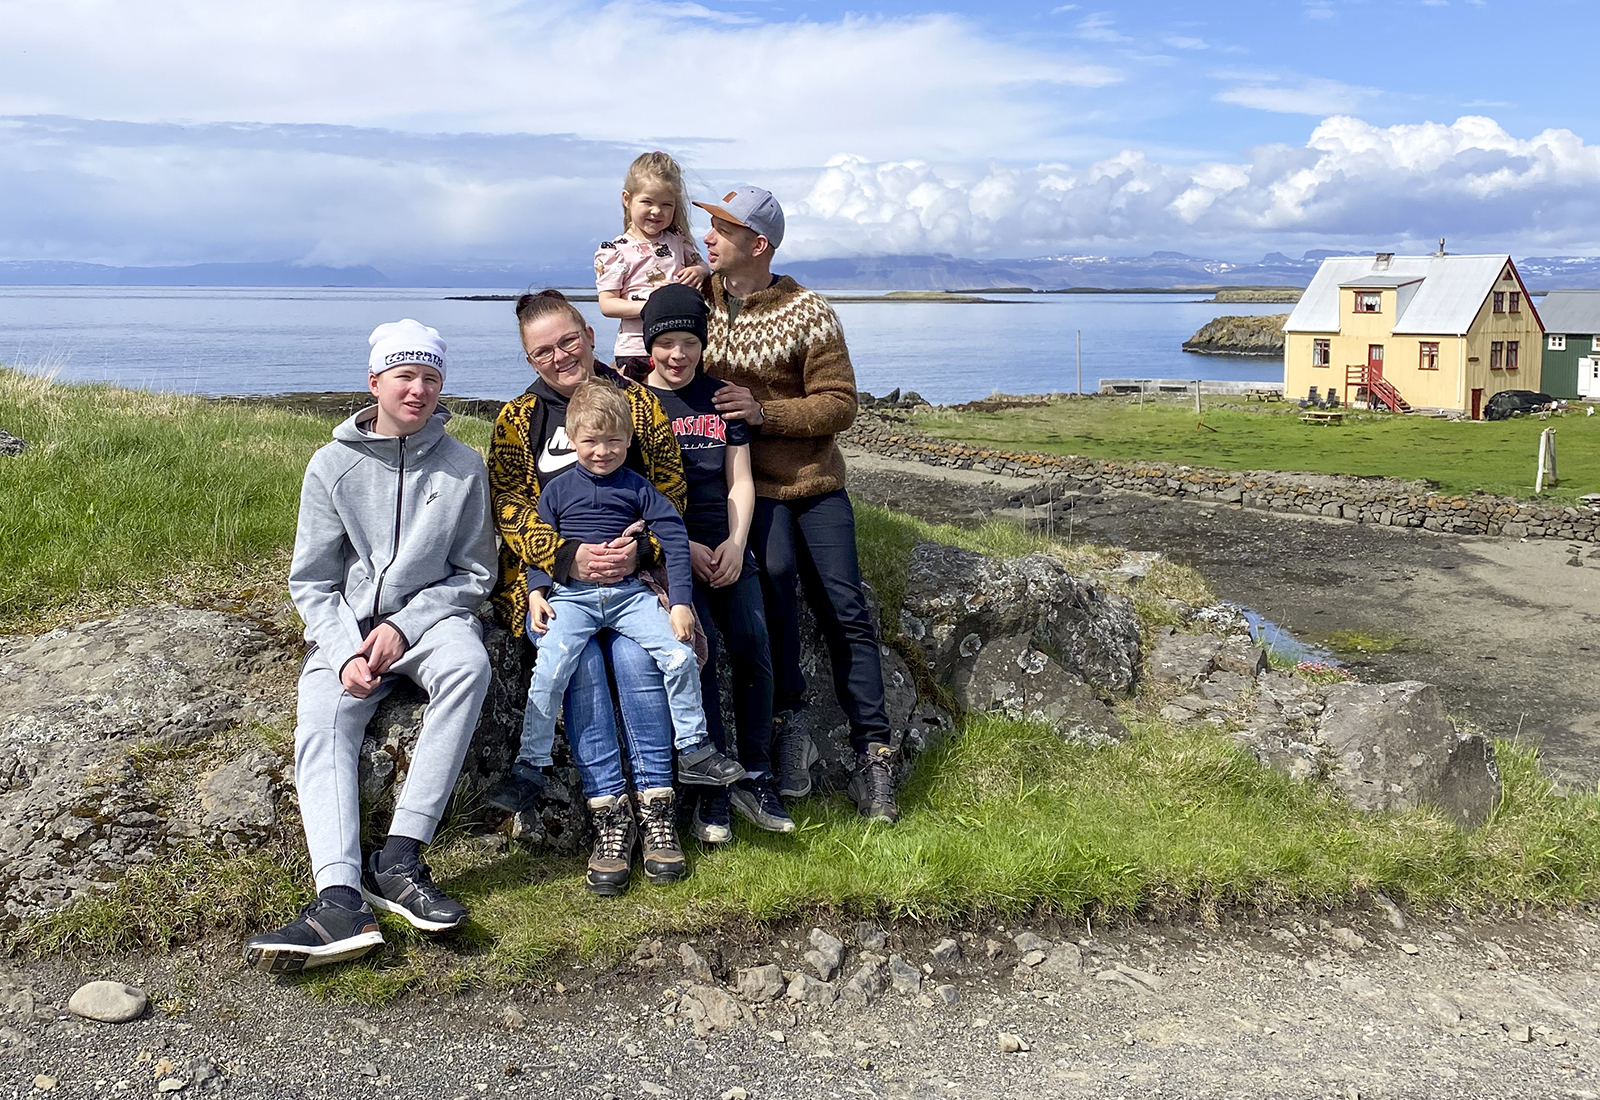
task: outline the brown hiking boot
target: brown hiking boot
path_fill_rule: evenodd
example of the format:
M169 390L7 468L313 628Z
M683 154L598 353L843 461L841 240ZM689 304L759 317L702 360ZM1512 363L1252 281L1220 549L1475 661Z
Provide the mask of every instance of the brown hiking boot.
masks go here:
M586 887L599 896L618 896L626 892L630 883L632 854L638 838L638 831L631 804L626 795L591 798L588 804L596 836L588 863Z
M675 791L670 786L646 790L638 794L638 808L645 877L652 884L661 884L678 881L687 875L687 865L677 832Z
M857 767L848 784L847 791L857 806L859 813L870 820L893 824L899 819L893 770L894 753L887 743L874 743L859 755Z

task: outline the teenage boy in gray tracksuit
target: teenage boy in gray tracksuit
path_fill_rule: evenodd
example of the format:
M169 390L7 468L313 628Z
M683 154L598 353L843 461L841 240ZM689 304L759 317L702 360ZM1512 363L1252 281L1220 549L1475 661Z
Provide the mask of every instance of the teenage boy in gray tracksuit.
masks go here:
M476 612L495 579L496 558L486 469L480 455L444 430L451 413L437 407L445 370L445 345L436 330L409 319L378 326L370 338L369 387L377 403L341 424L309 463L304 479L289 588L311 646L299 679L295 780L318 894L290 924L246 941L246 962L270 972L288 972L362 956L383 942L371 906L396 913L417 928L434 931L457 927L466 909L435 886L419 849L431 841L457 777L491 679ZM399 675L412 679L428 693L427 710L384 847L362 860L357 755L370 718Z

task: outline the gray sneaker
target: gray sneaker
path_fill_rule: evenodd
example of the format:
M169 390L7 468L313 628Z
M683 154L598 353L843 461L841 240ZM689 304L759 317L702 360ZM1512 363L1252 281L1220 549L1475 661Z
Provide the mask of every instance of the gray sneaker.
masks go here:
M778 775L778 793L784 798L797 798L807 796L813 787L809 767L819 759L819 753L797 711L783 711L773 716L773 739L775 762Z

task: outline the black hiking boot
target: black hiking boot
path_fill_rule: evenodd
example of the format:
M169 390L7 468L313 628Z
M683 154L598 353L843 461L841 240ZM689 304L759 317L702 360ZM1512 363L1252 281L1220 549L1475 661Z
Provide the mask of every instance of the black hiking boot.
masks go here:
M530 813L536 810L545 785L545 777L538 769L518 763L513 765L511 772L486 798L487 805L508 813Z
M786 798L799 798L808 795L813 787L809 768L819 757L816 747L797 711L787 710L773 715L773 742L779 794Z
M763 830L778 833L791 833L796 831L796 825L783 806L773 781L768 777L743 779L731 789L728 796L734 809L742 816Z
M243 952L246 963L251 967L275 974L299 972L304 969L361 958L384 943L372 910L365 903L353 909L317 897L303 907L294 921L278 929L252 937L246 941Z
M893 824L899 819L892 765L894 756L891 746L885 743L873 743L859 756L857 767L848 784L847 791L857 806L859 813L870 820Z
M462 904L450 897L433 882L430 868L420 858L393 866L386 871L378 871L380 852L375 852L366 860L363 870L361 891L364 898L373 908L400 916L414 927L426 931L447 931L458 927L466 919L467 911Z
M720 752L708 738L691 749L678 751L676 774L679 785L726 787L747 776L744 768L735 760Z
M678 836L676 814L676 794L672 787L662 787L637 794L640 836L645 877L651 884L663 884L678 881L687 875L687 864Z
M638 839L638 830L631 803L625 795L589 799L589 808L596 835L586 874L586 887L594 894L606 897L621 896L630 886L632 854Z

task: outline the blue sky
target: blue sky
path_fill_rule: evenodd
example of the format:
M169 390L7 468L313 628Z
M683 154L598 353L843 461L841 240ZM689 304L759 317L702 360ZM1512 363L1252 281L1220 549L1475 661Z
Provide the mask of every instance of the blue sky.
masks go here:
M728 0L560 0L282 0L254 6L197 0L0 0L0 258L142 263L293 259L321 263L569 263L615 230L621 171L637 149L671 149L703 193L746 179L776 190L791 215L789 256L940 252L979 256L1138 253L1170 248L1231 259L1320 247L1422 247L1444 234L1458 247L1544 255L1600 252L1600 121L1584 57L1600 26L1595 4L1576 0L1438 0L940 5Z

